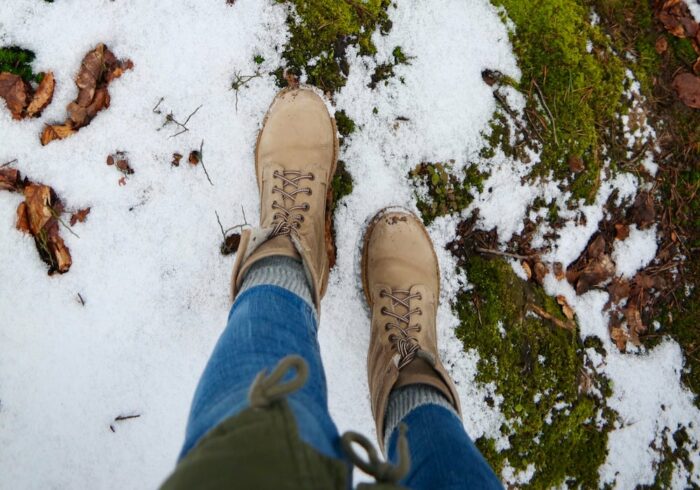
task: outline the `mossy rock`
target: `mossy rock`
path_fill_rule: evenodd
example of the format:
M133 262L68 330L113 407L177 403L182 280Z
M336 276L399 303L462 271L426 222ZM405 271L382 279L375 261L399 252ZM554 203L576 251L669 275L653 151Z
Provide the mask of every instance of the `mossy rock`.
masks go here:
M607 452L607 421L612 416L603 399L583 392L607 392L607 382L597 376L584 365L584 349L576 332L566 330L532 313L532 304L564 322L560 306L539 287L517 277L505 261L473 255L466 260L464 269L473 288L459 296L456 309L461 321L456 333L467 349L474 348L480 355L477 382L495 384L497 394L504 398L499 408L508 422L501 427L502 435L508 439L511 448L497 452L494 439L481 438L475 442L496 472L500 473L506 462L517 471L524 470L533 463L536 472L527 486L534 488L549 488L563 484L590 488L598 486L598 468L605 460Z

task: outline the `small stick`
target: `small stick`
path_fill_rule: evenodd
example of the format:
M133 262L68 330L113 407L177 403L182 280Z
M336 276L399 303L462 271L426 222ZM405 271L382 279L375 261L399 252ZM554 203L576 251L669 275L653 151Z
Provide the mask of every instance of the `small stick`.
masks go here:
M161 97L158 102L154 107L152 111L154 113L159 114L162 112L159 110L157 110L160 105L164 100L164 97Z
M200 162L207 178L209 182L212 186L214 186L213 182L211 180L207 170L204 164L203 155L203 148L204 140L201 141L199 152Z
M203 103L193 111L186 119L184 123L178 122L173 116L171 112L166 118L166 122L164 125L168 122L173 122L183 129L177 133L170 136L171 139L190 130L187 125L190 120L199 110L203 105Z
M17 162L17 161L16 157L15 159L11 160L0 165L0 168L3 168Z
M514 258L522 260L526 260L530 259L536 255L531 255L527 256L505 252L500 251L491 249L487 249L479 247L475 247L475 250L480 253L490 254L495 255Z
M558 327L562 328L566 330L573 331L574 329L570 322L566 323L562 321L551 315L544 310L533 304L529 304L528 306L532 312L543 318L552 322Z
M81 305L84 306L85 304L85 302L83 298L80 293L77 293L77 296Z
M547 104L543 94L540 88L535 79L533 79L532 82L545 109L549 117L552 124L552 128L555 144L559 147L556 130L556 123L554 117Z
M117 421L121 421L131 419L138 418L142 415L138 414L133 414L135 415L120 415L114 418L116 419L113 420Z

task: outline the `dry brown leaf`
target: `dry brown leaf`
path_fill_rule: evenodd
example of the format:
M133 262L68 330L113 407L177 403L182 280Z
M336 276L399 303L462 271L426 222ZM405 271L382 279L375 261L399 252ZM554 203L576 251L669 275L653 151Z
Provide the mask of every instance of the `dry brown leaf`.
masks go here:
M571 171L575 173L582 172L585 168L584 161L580 156L576 155L571 155L568 159L568 165Z
M87 219L87 215L90 213L91 209L92 208L88 207L77 211L71 215L70 220L70 225L73 226L78 222L82 223L83 222Z
M19 204L16 212L17 216L16 228L21 231L25 233L31 233L29 225L29 220L27 212L27 206L24 201Z
M106 160L106 164L109 166L111 166L115 164L115 161L113 156L111 155L109 155Z
M20 190L23 184L20 173L18 170L11 168L0 168L0 190L8 190L11 192L16 192Z
M591 261L580 273L576 282L576 292L580 295L588 291L592 288L599 285L613 276L616 267L608 255L603 254L597 259Z
M686 106L697 109L700 109L700 77L694 75L690 73L683 73L676 76L672 85L681 100Z
M618 240L625 240L629 235L629 226L623 223L618 223L614 225L616 232L615 238Z
M630 286L629 282L623 279L619 278L614 278L610 284L607 289L609 294L610 301L615 304L618 303L629 296L630 292Z
M555 317L536 305L532 304L527 305L531 311L541 317L552 322L556 326L563 329L571 331L575 330L575 323L570 320L565 322Z
M63 125L46 125L42 133L41 138L41 144L45 145L55 140L59 139L64 139L73 135L76 131L70 123Z
M55 85L55 80L52 72L47 72L40 83L26 111L28 117L33 117L37 116L51 103L53 96Z
M656 53L661 54L665 53L668 49L668 41L665 36L660 36L657 40L655 44Z
M553 265L553 272L557 280L561 280L565 279L566 276L563 265L561 262L555 262Z
M534 264L534 276L537 283L543 284L545 276L548 272L547 268L542 262L538 261Z
M125 178L124 176L119 179L118 184L120 186L125 186L126 184L126 176Z
M31 86L20 77L11 73L4 72L0 74L0 98L4 99L14 119L21 119L28 104L31 96Z
M179 153L174 153L172 156L171 166L179 166L180 161L183 157L183 155Z
M656 217L653 198L650 192L642 192L637 195L629 213L629 218L641 228L646 228L655 222Z
M188 158L188 162L193 165L197 165L201 160L201 156L199 152L200 151L194 150L192 151L191 151Z
M48 222L55 214L52 209L52 190L49 186L31 183L24 188L25 201L27 206L28 219L31 232L36 237Z
M557 295L556 298L557 303L562 307L562 311L565 316L568 320L573 320L575 315L573 310L568 304L566 298L562 295Z
M643 333L646 331L646 327L643 325L641 315L638 309L633 305L629 305L625 311L625 318L627 322L627 325L630 336L634 333L637 334Z
M623 352L626 350L626 343L627 345L628 336L624 329L620 327L611 327L611 337L614 342L619 350Z
M602 234L598 234L594 240L588 245L587 250L589 258L595 259L601 256L605 251L606 244L605 239Z
M528 280L530 280L532 277L532 271L529 265L526 261L522 261L521 264L521 265L524 270Z
M228 235L225 239L221 245L220 250L223 255L228 255L234 253L238 250L240 244L241 236L239 233L233 233Z

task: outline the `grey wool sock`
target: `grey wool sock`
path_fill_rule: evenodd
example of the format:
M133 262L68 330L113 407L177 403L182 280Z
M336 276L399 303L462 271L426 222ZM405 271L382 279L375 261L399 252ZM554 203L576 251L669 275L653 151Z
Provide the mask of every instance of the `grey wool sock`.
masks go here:
M384 421L385 434L384 439L386 451L388 451L390 437L394 431L405 417L412 411L417 408L424 405L433 404L441 406L451 411L459 417L456 411L445 396L438 389L426 384L411 384L392 391L390 394Z
M312 291L307 279L302 263L292 258L284 256L272 256L261 260L255 263L248 271L245 275L239 293L239 295L246 290L255 286L264 285L274 285L285 289L295 294L300 297L305 301L316 311L312 295Z

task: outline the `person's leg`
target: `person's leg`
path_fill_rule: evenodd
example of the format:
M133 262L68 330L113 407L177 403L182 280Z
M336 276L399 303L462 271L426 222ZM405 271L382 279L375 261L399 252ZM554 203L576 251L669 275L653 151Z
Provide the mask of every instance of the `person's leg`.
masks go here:
M257 263L248 273L229 315L228 325L220 337L196 389L186 432L186 440L181 453L181 459L209 431L225 419L248 407L247 394L254 377L262 370L274 367L280 359L290 354L300 354L309 365L309 377L304 387L287 397L297 420L301 438L323 454L336 457L340 455L338 432L328 413L326 383L316 335L317 321L310 290L301 263L286 257L271 257Z
M409 474L400 483L412 489L459 489L467 487L471 489L502 489L501 483L467 434L462 423L457 414L440 392L426 385L410 385L392 392L387 411L386 426L388 455L390 462L396 462L398 458L397 451L398 423L406 424L411 463Z
M247 407L247 391L256 375L264 369L272 369L280 359L290 354L299 354L307 361L310 376L305 386L290 397L289 402L297 420L301 438L323 454L339 457L338 431L328 415L325 379L316 336L318 312L328 279L325 227L326 196L336 167L338 147L336 126L323 101L311 88L289 88L281 90L271 104L259 135L255 151L255 167L260 196L260 226L242 231L232 277L232 293L236 299L230 313L227 327L219 339L194 396L182 457L210 430L226 418Z
M440 359L437 344L436 316L439 299L439 265L429 236L419 218L407 211L391 209L379 212L371 222L365 235L362 259L362 276L364 292L371 311L371 327L368 357L368 373L371 403L380 445L391 461L400 467L397 446L398 433L396 429L400 422L406 423L408 448L411 458L410 469L401 482L415 489L470 488L501 488L500 483L467 435L460 420L459 398L455 386Z

